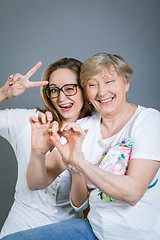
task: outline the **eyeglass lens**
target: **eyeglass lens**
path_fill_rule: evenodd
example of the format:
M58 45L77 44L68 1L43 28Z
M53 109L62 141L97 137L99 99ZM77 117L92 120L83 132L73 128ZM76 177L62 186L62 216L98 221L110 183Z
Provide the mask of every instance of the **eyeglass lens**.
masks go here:
M61 88L51 86L47 89L47 93L48 97L53 98L55 98L59 96L61 90L66 96L72 96L76 94L77 92L77 84L67 84L65 85Z

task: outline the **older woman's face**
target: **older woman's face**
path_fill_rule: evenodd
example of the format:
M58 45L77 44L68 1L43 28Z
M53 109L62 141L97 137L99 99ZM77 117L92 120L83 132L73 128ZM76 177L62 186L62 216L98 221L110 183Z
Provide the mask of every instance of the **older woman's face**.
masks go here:
M129 82L124 82L124 81L116 72L112 66L109 70L107 68L103 68L98 74L94 75L88 80L86 88L86 92L90 101L93 105L103 117L107 117L114 116L118 114L120 110L124 108L126 103L126 92L128 91L129 87Z

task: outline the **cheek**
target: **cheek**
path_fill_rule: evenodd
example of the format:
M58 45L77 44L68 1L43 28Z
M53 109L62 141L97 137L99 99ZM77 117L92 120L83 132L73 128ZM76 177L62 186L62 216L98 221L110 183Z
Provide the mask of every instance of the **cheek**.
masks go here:
M82 94L83 93L81 93L77 95L76 102L79 107L82 108L84 103L84 98Z
M51 101L54 107L56 108L57 106L57 101L53 99Z
M96 94L94 94L93 90L91 90L88 88L86 88L86 94L89 100L93 98L92 97Z

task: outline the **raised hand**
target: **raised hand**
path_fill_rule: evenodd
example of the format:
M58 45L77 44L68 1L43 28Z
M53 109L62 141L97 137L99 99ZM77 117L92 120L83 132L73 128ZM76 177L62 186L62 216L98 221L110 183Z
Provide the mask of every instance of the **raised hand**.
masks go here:
M19 73L13 74L9 76L7 81L5 85L6 85L6 89L8 90L8 98L16 97L22 94L25 90L29 88L43 86L48 84L48 81L41 81L33 82L29 81L29 78L34 75L37 70L39 69L42 64L42 62L38 62L31 70L30 69L26 75L24 75L24 76Z
M50 134L51 128L54 128L53 124L51 125L52 118L52 114L49 112L44 113L40 112L38 115L38 119L34 116L31 117L30 120L32 132L31 137L31 141L32 151L36 152L39 154L45 154L50 150L54 148L53 144L50 139Z

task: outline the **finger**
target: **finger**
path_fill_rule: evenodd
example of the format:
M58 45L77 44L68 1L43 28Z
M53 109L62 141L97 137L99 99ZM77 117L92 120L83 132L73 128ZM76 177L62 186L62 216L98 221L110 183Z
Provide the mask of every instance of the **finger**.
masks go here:
M48 84L50 82L46 81L38 81L36 82L29 82L28 87L28 88L37 87L43 86Z
M52 128L51 129L52 133L58 132L59 130L59 126L58 122L54 121L52 124Z
M54 134L51 136L50 135L50 139L51 141L58 150L60 153L61 154L62 154L63 146L60 141L60 138L56 137L58 136Z
M71 132L72 131L63 131L62 134L63 137L67 139L68 142L70 137ZM72 136L72 135L71 134L71 136Z
M41 112L38 114L38 119L40 122L45 124L46 122L47 124L47 119L45 114Z
M60 130L62 133L68 124L62 124L62 128L61 126Z
M45 114L48 122L51 122L53 119L52 113L48 111L46 111Z
M13 75L12 79L9 80L9 85L11 88L14 84L14 80L15 82L14 77Z
M9 86L13 86L13 82L14 80L13 79L15 75L16 74L13 74L8 77Z
M13 82L12 77L11 79L9 76L8 81L9 86L13 86Z
M62 126L60 130L61 131L68 131L73 128L74 125L75 127L76 123L72 123L74 122L70 123L62 125Z
M26 78L30 78L40 67L42 64L42 63L40 60L30 71L29 70L25 76Z
M17 74L13 74L8 77L9 84L11 87L14 83L15 82L18 80L20 80L24 77L19 73L15 73Z
M63 126L61 130L63 129L63 131L67 131L65 132L72 130L76 132L83 133L84 133L84 132L80 126L81 125L79 125L75 123L71 123L67 124L64 128Z
M53 137L57 139L55 140L60 140L61 137L60 136L57 132L51 132L51 135L49 135Z
M31 124L37 122L38 122L38 121L37 117L33 115L34 116L29 117L31 118L29 119Z
M9 76L8 79L9 81L13 81L13 76L16 74L13 74Z

